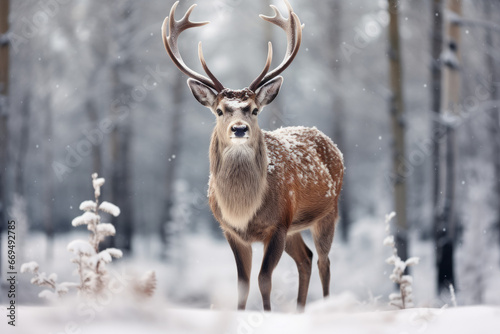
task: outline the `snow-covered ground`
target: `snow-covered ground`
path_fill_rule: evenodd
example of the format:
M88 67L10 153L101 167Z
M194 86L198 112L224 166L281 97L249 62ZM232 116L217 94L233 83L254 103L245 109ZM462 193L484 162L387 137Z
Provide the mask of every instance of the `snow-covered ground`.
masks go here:
M207 233L179 233L168 252L169 261L158 261L160 244L154 237L140 236L136 237L134 257L114 261L109 270L117 285L112 293L103 295L98 303L83 302L70 297L57 306L46 304L36 296L42 289L29 283L31 276L27 274L18 275L17 300L17 327L7 326L6 318L0 323L1 333L137 333L269 333L273 332L302 333L309 331L316 333L358 333L438 333L500 333L500 270L498 266L498 249L492 249L488 258L484 258L480 271L473 274L481 279L482 293L480 306L465 306L477 290L470 291L464 278L471 274L470 269L463 260L467 255L467 248L463 246L457 248L457 297L459 308L441 306L452 303L448 296L436 298L433 247L431 242L424 242L413 236L411 242L411 255L420 256L420 263L412 268L414 301L417 308L400 311L388 306L388 297L395 287L388 277L393 268L384 261L392 252L381 244L385 236L384 224L375 220L366 220L354 224L349 244L335 240L331 251L332 273L331 288L332 296L323 302L317 268L314 264L306 311L303 315L295 313L298 278L295 264L287 255L283 256L273 276L272 313L263 313L261 299L257 284L257 276L262 256L262 245L255 244L254 249L251 289L246 312L234 312L237 298L235 262L231 251L225 240L216 240ZM18 262L38 261L41 271L58 273L59 281L74 281L79 278L73 275L74 265L70 263L71 254L66 249L67 244L74 239L87 239L86 233L69 233L55 238L52 261L46 261L47 244L43 235L32 234L23 238L26 245ZM158 281L157 291L151 300L143 300L121 294L121 288L126 288L132 275L139 275L150 270L155 270ZM4 308L8 301L2 292L0 303ZM305 240L314 251L310 238L306 235Z
M125 257L111 264L110 269L140 274L153 269L158 279L158 289L156 296L170 304L185 308L200 308L233 309L236 302L236 268L232 252L224 240L216 240L207 233L187 233L176 236L170 249L168 261L159 261L160 245L156 238L149 236L138 236L134 243L135 250L132 258ZM356 299L365 304L386 305L394 286L388 278L393 268L384 261L392 252L381 244L385 236L384 222L373 220L358 221L353 227L349 244L344 244L337 237L334 241L330 255L332 272L331 291L333 295L340 295L346 292L353 294ZM497 247L490 248L488 257L481 260L480 270L476 269L472 272L466 261L468 252L465 246L457 247L456 263L457 267L457 282L455 287L459 307L470 304L471 294L477 294L477 289L471 288L468 277L473 274L481 280L481 296L479 304L500 305L500 277L499 256ZM18 265L24 262L35 261L40 264L40 270L58 274L60 281L75 281L78 277L73 275L74 265L70 263L71 254L65 247L74 239L87 240L87 233L70 233L57 236L51 261L46 261L47 243L42 234L32 234L23 238L26 245L17 260ZM414 301L416 307L440 307L451 302L448 297L435 298L435 275L433 246L431 242L423 242L413 235L411 241L411 255L420 257L420 263L412 268ZM273 295L280 296L280 302L276 303L275 310L286 312L294 311L298 284L297 269L290 257L284 254L273 275ZM261 310L261 299L257 283L257 277L263 253L262 245L255 243L254 248L252 277L248 308L254 310ZM19 285L18 302L26 304L40 303L37 296L41 289L30 284L30 274L18 275ZM321 288L317 267L314 261L308 299L308 303L322 299ZM312 241L306 233L305 241L315 253ZM1 305L7 302L3 293L0 297Z
M424 333L451 333L456 334L465 333L498 334L500 330L500 307L491 307L483 306L440 309L420 308L397 311L348 311L339 309L328 301L315 303L305 314L269 313L255 311L239 312L234 311L158 308L153 305L110 308L93 317L86 315L73 315L69 308L20 307L18 325L14 328L6 325L4 320L0 326L3 334L64 333L118 334L157 333L186 333L215 334L233 333L237 334L266 333L273 334L280 333L295 334L313 333L317 334L326 333L393 333L397 334Z

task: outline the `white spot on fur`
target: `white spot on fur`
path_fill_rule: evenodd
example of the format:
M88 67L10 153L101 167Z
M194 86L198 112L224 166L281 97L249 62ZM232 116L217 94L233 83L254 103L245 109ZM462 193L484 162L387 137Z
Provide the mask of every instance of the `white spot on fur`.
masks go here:
M245 144L248 140L249 139L248 135L244 137L240 137L232 136L230 137L231 143L238 145Z
M232 108L234 110L243 108L247 106L249 102L245 101L241 101L236 99L229 99L225 101L225 105L228 107Z

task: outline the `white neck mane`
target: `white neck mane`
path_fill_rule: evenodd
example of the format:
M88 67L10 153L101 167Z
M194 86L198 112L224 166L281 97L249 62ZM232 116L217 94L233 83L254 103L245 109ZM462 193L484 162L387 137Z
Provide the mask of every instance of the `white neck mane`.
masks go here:
M249 145L244 144L242 145L234 145L226 147L222 152L220 168L218 172L214 175L214 189L216 198L224 219L228 224L239 230L245 230L249 222L253 217L261 205L267 186L267 160L264 149L264 166L261 160L261 155L253 148Z

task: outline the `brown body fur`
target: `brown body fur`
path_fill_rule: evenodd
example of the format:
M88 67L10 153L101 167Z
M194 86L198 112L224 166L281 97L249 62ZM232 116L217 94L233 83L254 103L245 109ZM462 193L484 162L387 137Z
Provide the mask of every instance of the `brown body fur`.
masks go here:
M249 222L246 230L240 230L233 227L230 222L226 222L221 212L215 190L219 175L219 170L223 164L218 148L213 147L219 143L216 138L212 138L211 151L211 178L209 186L209 202L213 213L224 231L230 233L235 237L244 242L265 242L268 229L273 229L280 225L287 230L289 234L306 229L329 214L337 218L337 196L327 196L329 182L336 183L333 189L338 196L342 187L343 169L342 155L332 141L318 130L309 128L298 128L294 136L298 142L313 141L317 152L318 162L311 154L311 150L302 150L303 154L299 161L290 158L284 150L279 138L271 132L263 132L260 139L265 143L255 154L254 164L237 168L227 166L234 171L232 181L238 184L226 195L243 207L249 198L249 192L259 194L258 190L250 191L253 187L243 185L250 174L256 179L260 177L266 179L267 187L261 205ZM327 168L328 174L319 175L317 180L308 183L303 180L306 173L312 173L311 166L317 171L325 171L318 163L323 163ZM272 169L268 166L268 153L270 157ZM225 162L231 165L231 160ZM298 173L303 173L301 178Z

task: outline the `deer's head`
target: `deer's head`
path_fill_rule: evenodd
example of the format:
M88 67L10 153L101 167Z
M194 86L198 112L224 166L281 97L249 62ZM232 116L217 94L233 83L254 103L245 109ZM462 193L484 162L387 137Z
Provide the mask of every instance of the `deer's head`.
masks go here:
M285 19L276 7L271 5L276 15L272 17L260 15L261 18L279 26L287 33L287 50L283 61L278 67L269 72L272 58L272 46L269 41L267 60L263 70L257 78L248 87L241 90L234 90L224 87L210 71L205 61L202 50L201 41L198 47L198 54L203 68L209 78L190 69L184 62L180 54L177 44L177 38L184 30L208 24L210 22L190 22L189 17L196 5L191 6L181 20L175 21L174 16L178 1L172 6L169 17L165 19L162 28L162 34L165 47L172 60L181 71L190 77L188 85L198 102L210 109L217 118L216 132L218 132L219 138L229 145L246 143L255 138L260 129L257 121L257 117L264 107L275 99L280 89L283 79L279 74L289 66L298 52L300 46L303 26L288 1L284 0L289 12L289 18Z

